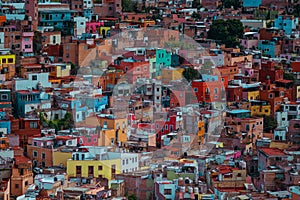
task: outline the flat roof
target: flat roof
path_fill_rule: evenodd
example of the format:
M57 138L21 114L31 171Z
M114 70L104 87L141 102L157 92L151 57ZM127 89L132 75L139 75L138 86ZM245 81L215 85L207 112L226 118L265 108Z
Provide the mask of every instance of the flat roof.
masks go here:
M231 110L226 112L233 114L245 113L249 113L252 111L248 110L240 109L234 109L236 110Z

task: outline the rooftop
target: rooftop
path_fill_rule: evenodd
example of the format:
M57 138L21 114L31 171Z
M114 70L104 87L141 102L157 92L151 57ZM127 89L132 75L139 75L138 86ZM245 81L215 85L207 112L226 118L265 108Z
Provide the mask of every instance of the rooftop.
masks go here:
M261 151L267 155L270 156L286 156L286 154L281 150L277 148L260 148L259 151Z

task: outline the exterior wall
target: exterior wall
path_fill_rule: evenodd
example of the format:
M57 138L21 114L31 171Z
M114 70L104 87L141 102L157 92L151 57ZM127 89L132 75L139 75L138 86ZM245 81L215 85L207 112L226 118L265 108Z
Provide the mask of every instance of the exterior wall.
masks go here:
M262 1L263 0L243 0L243 7L259 7L261 5Z
M101 130L100 133L100 137L98 139L98 146L112 146L112 144L115 144L116 140L116 133L115 129L110 129L106 130ZM127 134L125 132L119 131L118 136L118 142L125 143L127 140Z
M291 34L292 32L292 30L296 29L296 27L298 24L298 18L294 18L293 16L280 16L282 15L278 16L275 20L274 26L279 29L281 29L285 31L285 34Z
M167 83L173 80L178 80L182 79L183 76L182 75L183 69L182 68L180 69L164 69L160 70L162 71L162 80L161 78L162 82L163 82Z
M251 116L258 115L265 115L270 116L271 114L271 105L267 105L263 106L251 106Z
M285 141L286 139L286 130L285 129L283 130L280 129L276 130L275 128L274 133L273 139L277 141L280 140L281 141Z
M94 170L94 172L93 177L97 177L101 176L110 180L114 179L114 177L112 177L112 165L115 165L116 169L116 174L120 174L121 170L121 159L115 159L111 160L82 160L84 161L76 160L68 160L67 163L67 174L71 177L76 177L76 166L81 166L81 173L80 177L85 178L89 177L88 170L88 166L93 166ZM99 170L99 166L102 166L102 170Z
M33 183L33 174L31 170L32 166L32 163L27 158L23 157L19 158L19 156L17 157L15 157L17 165L16 165L12 168L11 185L11 194L17 196L23 195L26 191L29 186Z
M277 126L280 127L288 127L289 125L288 114L285 110L285 112L276 112L276 116Z
M16 56L12 54L8 55L0 55L0 66L1 74L5 74L5 76L6 80L11 78L15 76L15 70Z
M267 56L271 56L269 57L273 58L279 55L280 53L280 45L277 45L274 41L270 41L260 40L258 42L258 46L257 46L259 50L261 50L264 55Z
M117 153L109 152L109 157L112 158L120 158L121 160L121 173L131 173L135 171L139 170L139 154L133 153Z
M33 39L34 33L32 32L23 32L22 37L22 51L25 53L29 53L33 52Z
M156 76L160 76L161 74L161 69L162 67L171 66L171 53L169 53L164 49L157 49L156 52Z
M205 135L204 121L198 121L198 132L199 142L203 143L205 138L203 137L205 136L204 133Z
M14 82L13 88L15 91L22 90L26 90L29 88L37 88L37 84L40 83L41 83L42 87L45 88L49 88L51 87L51 83L48 81L49 73L39 73L35 74L28 74L28 78L27 80L17 79ZM36 79L35 81L33 77L36 77Z
M39 167L44 167L49 166L49 167L53 166L53 151L54 151L51 147L47 148L45 148L38 146L28 145L27 148L28 157L32 160L33 160L33 165L37 165ZM46 155L45 156L43 159L42 154Z
M74 20L76 22L76 26L75 33L77 36L81 36L82 34L86 32L86 18L84 17L75 17Z
M201 101L208 102L214 102L220 101L225 98L226 93L225 92L225 88L226 88L228 84L228 80L227 77L209 76L207 77L211 77L203 81L199 81L195 80L196 81L192 81L192 88L193 88L199 102ZM215 78L215 80L214 81L211 79Z
M54 152L53 153L53 165L56 166L60 166L62 165L63 167L67 167L67 161L70 159L72 159L72 152L66 152L56 151Z

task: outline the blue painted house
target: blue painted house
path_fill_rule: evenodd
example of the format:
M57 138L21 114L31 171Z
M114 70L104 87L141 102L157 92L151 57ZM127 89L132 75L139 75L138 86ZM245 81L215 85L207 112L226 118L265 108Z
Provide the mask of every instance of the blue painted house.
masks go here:
M161 68L168 66L171 66L171 54L172 56L171 52L169 52L165 49L157 49L156 52L156 76L160 76L161 74Z
M278 55L277 50L277 42L275 41L259 40L258 43L258 49L261 50L263 55L268 56L273 58Z
M261 5L262 1L263 0L243 0L243 7L249 7L253 8L254 7L259 7Z
M8 135L9 134L11 133L11 121L5 118L6 116L6 112L0 112L0 129L6 129ZM2 130L1 131L2 133Z
M93 109L93 112L101 112L101 110L105 109L105 108L108 104L108 96L96 95L94 95L96 96L86 97L84 101L85 101L85 104L88 108Z
M62 31L63 33L68 34L73 34L74 32L74 25L75 23L72 18L72 14L77 11L69 10L56 10L52 9L48 10L44 9L46 10L39 10L39 25L42 26L52 26Z
M0 92L0 109L8 108L12 108L11 94L11 90L5 89L1 89Z
M26 113L29 112L30 112L31 108L29 107L33 107L36 108L39 104L42 108L42 104L47 104L43 101L48 101L48 105L50 100L50 95L43 92L37 91L25 90L15 91L15 106L14 104L15 111L15 115L18 117L26 117Z
M274 22L274 26L277 28L285 31L285 35L286 34L290 35L293 31L294 30L296 30L299 22L298 23L298 18L297 18L292 15L280 15L276 17Z

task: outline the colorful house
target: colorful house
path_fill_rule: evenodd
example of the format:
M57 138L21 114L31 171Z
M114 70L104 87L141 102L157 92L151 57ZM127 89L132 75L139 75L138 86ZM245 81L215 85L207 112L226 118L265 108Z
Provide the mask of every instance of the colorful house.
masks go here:
M7 80L15 76L15 68L16 56L14 54L10 54L8 50L7 52L1 52L2 54L0 56L0 74L4 74L5 76L5 80Z
M121 173L121 158L110 158L107 153L107 149L102 147L83 147L85 146L79 148L77 152L73 153L73 158L67 161L67 173L69 177L86 178L92 178L96 177L101 178L105 178L109 180L115 179L116 174Z
M164 66L165 67L171 66L171 56L172 54L165 49L157 49L156 52L156 76L160 76L161 74L161 70Z
M34 33L32 32L23 32L22 35L22 52L26 54L27 53L32 53L33 51L33 41Z
M278 28L279 29L284 30L285 34L290 35L295 29L296 31L299 21L298 23L298 18L297 18L292 15L280 15L276 17L274 23L274 27Z
M228 78L226 77L207 75L202 75L202 79L192 81L192 87L196 95L199 102L216 102L220 101L225 100L225 88L227 87L228 83Z
M280 45L278 45L277 41L260 40L259 39L257 48L262 51L262 54L266 56L268 56L272 58L273 58L279 55L280 53Z

